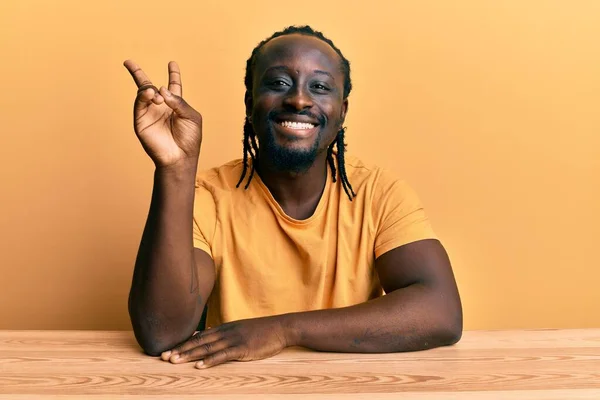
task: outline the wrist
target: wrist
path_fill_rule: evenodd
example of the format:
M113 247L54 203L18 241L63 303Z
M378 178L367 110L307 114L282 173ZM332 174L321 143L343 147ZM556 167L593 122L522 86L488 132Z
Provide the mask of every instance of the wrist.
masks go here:
M169 165L164 166L156 165L156 174L167 177L170 179L185 180L191 179L195 180L196 175L198 166L198 158L193 158L191 159L185 159Z
M280 316L280 322L285 340L288 347L293 346L299 346L301 341L301 332L298 321L297 314L295 313L291 313L289 314L284 314Z

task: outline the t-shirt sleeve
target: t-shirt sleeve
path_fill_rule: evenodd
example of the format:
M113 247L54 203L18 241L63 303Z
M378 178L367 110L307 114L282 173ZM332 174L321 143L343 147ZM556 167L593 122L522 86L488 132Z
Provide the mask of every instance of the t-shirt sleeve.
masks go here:
M216 213L216 207L213 193L201 182L197 180L195 187L195 195L193 213L193 246L206 252L212 257L212 243L215 231L217 218Z
M373 200L375 220L377 224L374 253L376 258L397 247L423 239L435 239L436 237L417 194L406 182L399 180L383 179L378 197Z

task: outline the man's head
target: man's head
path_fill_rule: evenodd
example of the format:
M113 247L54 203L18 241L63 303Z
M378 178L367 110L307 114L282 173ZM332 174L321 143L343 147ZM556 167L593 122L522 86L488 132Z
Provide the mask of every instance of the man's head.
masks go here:
M338 164L344 188L351 199L354 194L345 176L345 169L343 164L344 134L343 124L348 106L347 98L351 90L350 69L349 63L333 43L318 32L307 26L286 28L260 43L253 51L247 62L245 81L246 89L245 101L247 118L244 128L244 170L238 186L246 175L248 153L253 160L247 187L253 175L255 162L264 159L272 167L281 171L302 172L308 169L320 154L327 157L335 182L335 170L333 146L337 145Z

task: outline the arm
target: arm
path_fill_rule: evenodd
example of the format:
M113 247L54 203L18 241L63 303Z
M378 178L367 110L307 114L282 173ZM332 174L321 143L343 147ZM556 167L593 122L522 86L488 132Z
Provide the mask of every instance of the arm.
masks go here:
M127 59L124 64L131 74L138 88L133 111L134 130L143 147L156 166L151 204L149 213L136 260L129 300L129 313L136 338L144 350L151 355L156 355L188 338L194 331L201 317L204 306L214 284L214 265L209 255L201 250L194 249L192 231L196 172L202 137L202 116L183 100L180 69L174 61L169 63L169 87L157 89L138 65Z
M201 250L192 248L192 222L194 195L195 164L181 168L157 168L155 173L153 194L149 213L137 257L129 299L129 311L135 335L142 348L149 354L155 355L189 338L195 331L214 283L214 264L209 255Z
M382 297L357 305L341 308L302 312L231 322L193 336L190 340L163 354L163 360L178 363L200 360L195 366L202 368L214 366L230 360L241 360L246 361L266 358L275 355L288 346L300 345L314 350L344 352L395 352L419 350L456 343L462 335L462 307L449 260L445 250L438 240L428 239L407 244L386 252L377 259L375 264L381 283L387 294Z
M299 345L316 350L346 352L394 352L419 350L457 343L462 333L462 309L458 291L447 254L440 242L436 240L421 240L389 251L378 258L375 264L382 286L387 295L364 303L349 307L291 314L280 316L291 345Z

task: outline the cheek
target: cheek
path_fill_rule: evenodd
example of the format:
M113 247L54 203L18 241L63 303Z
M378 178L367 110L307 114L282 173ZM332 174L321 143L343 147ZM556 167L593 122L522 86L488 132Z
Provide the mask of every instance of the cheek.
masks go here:
M329 103L327 104L323 104L322 109L323 113L327 116L329 120L329 124L339 124L342 118L342 104L335 104Z
M322 140L321 138L322 143L320 147L326 148L333 142L334 142L338 134L339 130L339 116L336 116L334 119L329 121L328 125L322 134Z
M329 114L328 115L329 119L328 124L330 129L335 130L337 131L341 126L342 122L341 109L335 109Z
M257 99L254 104L252 110L252 114L254 119L258 121L264 121L270 111L273 107L273 99L269 97L264 96Z

